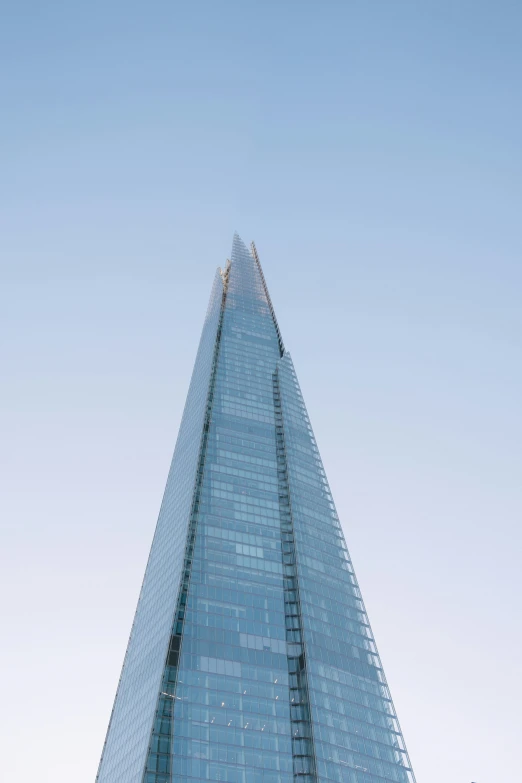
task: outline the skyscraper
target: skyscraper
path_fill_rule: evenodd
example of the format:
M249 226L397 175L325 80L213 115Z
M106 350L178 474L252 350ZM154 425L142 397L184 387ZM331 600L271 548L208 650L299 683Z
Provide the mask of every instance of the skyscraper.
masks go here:
M216 274L182 421L97 775L97 783L200 783L211 780L232 783L383 783L415 783L411 766L291 358L285 349L254 244L249 251L236 234L230 262Z

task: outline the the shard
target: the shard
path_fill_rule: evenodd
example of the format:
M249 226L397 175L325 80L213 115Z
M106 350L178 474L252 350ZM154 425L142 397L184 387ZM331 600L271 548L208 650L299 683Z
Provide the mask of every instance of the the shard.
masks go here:
M358 585L290 355L284 346L255 247L247 248L236 234L230 261L216 274L181 425L99 767L97 783L202 783L207 780L234 783L411 783L415 780Z

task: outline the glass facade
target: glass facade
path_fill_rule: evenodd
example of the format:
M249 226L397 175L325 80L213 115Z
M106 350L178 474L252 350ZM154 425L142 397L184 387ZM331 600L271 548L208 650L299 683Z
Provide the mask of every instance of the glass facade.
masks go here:
M235 783L345 783L414 783L414 777L290 356L284 348L255 248L247 249L236 234L230 262L217 273L167 485L98 772L98 783L200 783L211 780Z

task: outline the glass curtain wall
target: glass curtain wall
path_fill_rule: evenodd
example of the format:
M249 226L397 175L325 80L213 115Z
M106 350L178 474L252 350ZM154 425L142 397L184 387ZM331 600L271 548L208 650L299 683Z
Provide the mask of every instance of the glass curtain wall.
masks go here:
M255 248L248 250L236 234L228 267L217 276L184 416L98 776L99 783L200 783L211 780L233 783L414 783L414 778L363 603L290 356L285 352Z

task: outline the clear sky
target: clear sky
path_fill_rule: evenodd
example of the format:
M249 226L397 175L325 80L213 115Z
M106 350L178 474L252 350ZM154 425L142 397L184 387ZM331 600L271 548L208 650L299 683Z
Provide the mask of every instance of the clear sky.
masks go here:
M0 29L0 397L2 644L0 650L2 769L6 782L93 783L182 410L215 268L226 260L236 228L246 242L255 238L286 344L292 353L356 568L419 783L496 783L516 779L520 769L521 638L522 294L522 4L517 0L366 0L162 2L31 2L2 3Z

